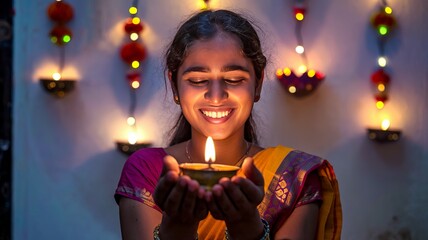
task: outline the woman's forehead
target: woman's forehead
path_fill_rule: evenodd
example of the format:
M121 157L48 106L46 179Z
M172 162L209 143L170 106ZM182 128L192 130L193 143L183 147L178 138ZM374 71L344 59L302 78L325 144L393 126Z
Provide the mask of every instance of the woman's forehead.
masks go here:
M193 60L194 61L207 61L214 60L218 58L228 58L236 60L246 58L244 54L242 49L240 40L236 36L229 34L221 34L209 39L197 40L187 49L186 54L184 58L184 62Z

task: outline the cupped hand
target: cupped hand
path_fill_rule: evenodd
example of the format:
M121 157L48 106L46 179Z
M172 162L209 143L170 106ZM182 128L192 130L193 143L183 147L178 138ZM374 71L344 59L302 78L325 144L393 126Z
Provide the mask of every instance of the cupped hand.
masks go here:
M206 217L208 213L208 209L204 199L205 190L199 185L197 181L191 179L187 176L180 176L180 172L178 164L175 158L169 155L164 158L164 165L163 170L155 190L154 193L154 201L164 212L164 218L168 218L171 222L175 222L183 224L189 223L190 224L195 224Z
M225 220L226 224L237 222L244 222L248 220L250 222L260 222L257 207L263 199L264 195L264 180L262 174L255 166L252 158L248 157L244 161L242 168L245 178L241 177L235 176L230 179L226 178L221 179L218 184L214 185L211 191L206 193L205 197L208 204L209 210L213 217L220 220Z

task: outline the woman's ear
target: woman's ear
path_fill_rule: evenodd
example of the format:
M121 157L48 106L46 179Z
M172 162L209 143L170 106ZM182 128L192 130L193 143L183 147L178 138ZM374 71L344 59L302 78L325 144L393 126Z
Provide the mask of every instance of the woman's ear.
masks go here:
M254 102L258 102L260 99L262 88L264 77L264 69L261 73L261 75L260 79L256 82L256 86L255 93Z
M175 82L173 81L172 76L172 72L170 71L168 71L168 77L170 84L173 94L174 102L179 105L180 103L177 87Z

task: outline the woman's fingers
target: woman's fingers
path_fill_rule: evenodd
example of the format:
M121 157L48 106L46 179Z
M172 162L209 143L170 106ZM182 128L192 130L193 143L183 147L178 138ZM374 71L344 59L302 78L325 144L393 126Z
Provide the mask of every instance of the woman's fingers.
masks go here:
M196 203L198 199L198 192L199 184L195 181L186 176L183 176L180 180L180 184L185 181L186 188L183 195L181 204L179 206L178 210L178 214L182 216L184 222L195 219L195 213Z
M210 211L213 216L218 219L224 219L233 220L240 219L242 215L242 209L246 209L251 207L248 201L239 189L239 187L230 181L230 179L225 178L220 180L219 184L217 184L212 188L211 197L211 201L208 202Z
M224 178L219 181L205 197L211 214L217 219L232 221L238 221L254 214L257 209L258 204L263 200L264 192L264 180L262 175L253 163L252 157L244 160L243 171L246 178L236 176L231 179Z
M206 203L203 198L203 194L202 196L198 196L198 197L196 201L196 205L194 209L194 216L199 220L205 219L208 214L208 208Z
M264 192L264 179L261 173L255 166L253 163L253 159L249 157L244 160L243 167L243 171L246 179L235 177L231 180L235 183L239 185L242 191L245 195L250 201L252 203L257 205L263 200Z
M164 210L165 202L167 199L171 190L173 189L177 182L179 177L175 172L167 172L163 177L159 179L158 183L154 192L153 197L156 204L163 210Z
M253 160L251 157L247 157L244 161L242 166L243 172L247 179L248 179L254 183L256 185L260 187L263 187L264 185L264 180L263 176L259 170L258 170L254 164Z
M211 214L215 219L224 220L225 218L221 209L220 210L220 205L219 205L217 200L218 196L223 194L223 187L220 185L217 184L212 187L211 191L206 193L206 197L205 198L207 202L208 207Z
M182 178L179 179L179 180L172 189L169 193L165 201L164 208L164 210L169 216L173 216L178 214L180 207L180 205L184 196L186 193L187 185L186 181Z
M167 172L172 171L178 174L180 173L180 171L179 166L177 160L172 156L168 155L164 157L164 162L163 160L164 165L163 168L163 172Z
M187 176L181 176L178 180L174 187L172 188L167 197L164 204L164 212L170 217L174 218L183 223L192 222L203 219L207 215L208 211L205 203L199 196L200 189L199 185L196 181L191 179Z
M166 201L169 194L177 182L179 177L179 169L178 164L174 157L167 155L164 159L163 169L159 180L153 195L154 200L157 205L163 210L164 210L165 201Z
M233 182L229 180L230 181L221 181L220 183L223 187L227 195L234 206L238 211L243 212L250 210L253 206L253 205L249 199L242 191L241 187Z

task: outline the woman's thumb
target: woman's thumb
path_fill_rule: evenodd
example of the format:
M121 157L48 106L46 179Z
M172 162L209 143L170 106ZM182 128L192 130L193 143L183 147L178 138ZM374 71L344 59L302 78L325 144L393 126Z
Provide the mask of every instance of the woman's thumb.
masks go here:
M177 161L173 156L167 155L166 157L165 155L163 162L164 164L161 176L162 176L167 173L167 172L172 171L176 172L178 174L180 171L179 166Z
M263 187L264 185L264 179L262 174L261 173L254 164L253 159L254 158L248 157L244 160L242 167L243 171L243 172L247 179L251 180L255 185Z

